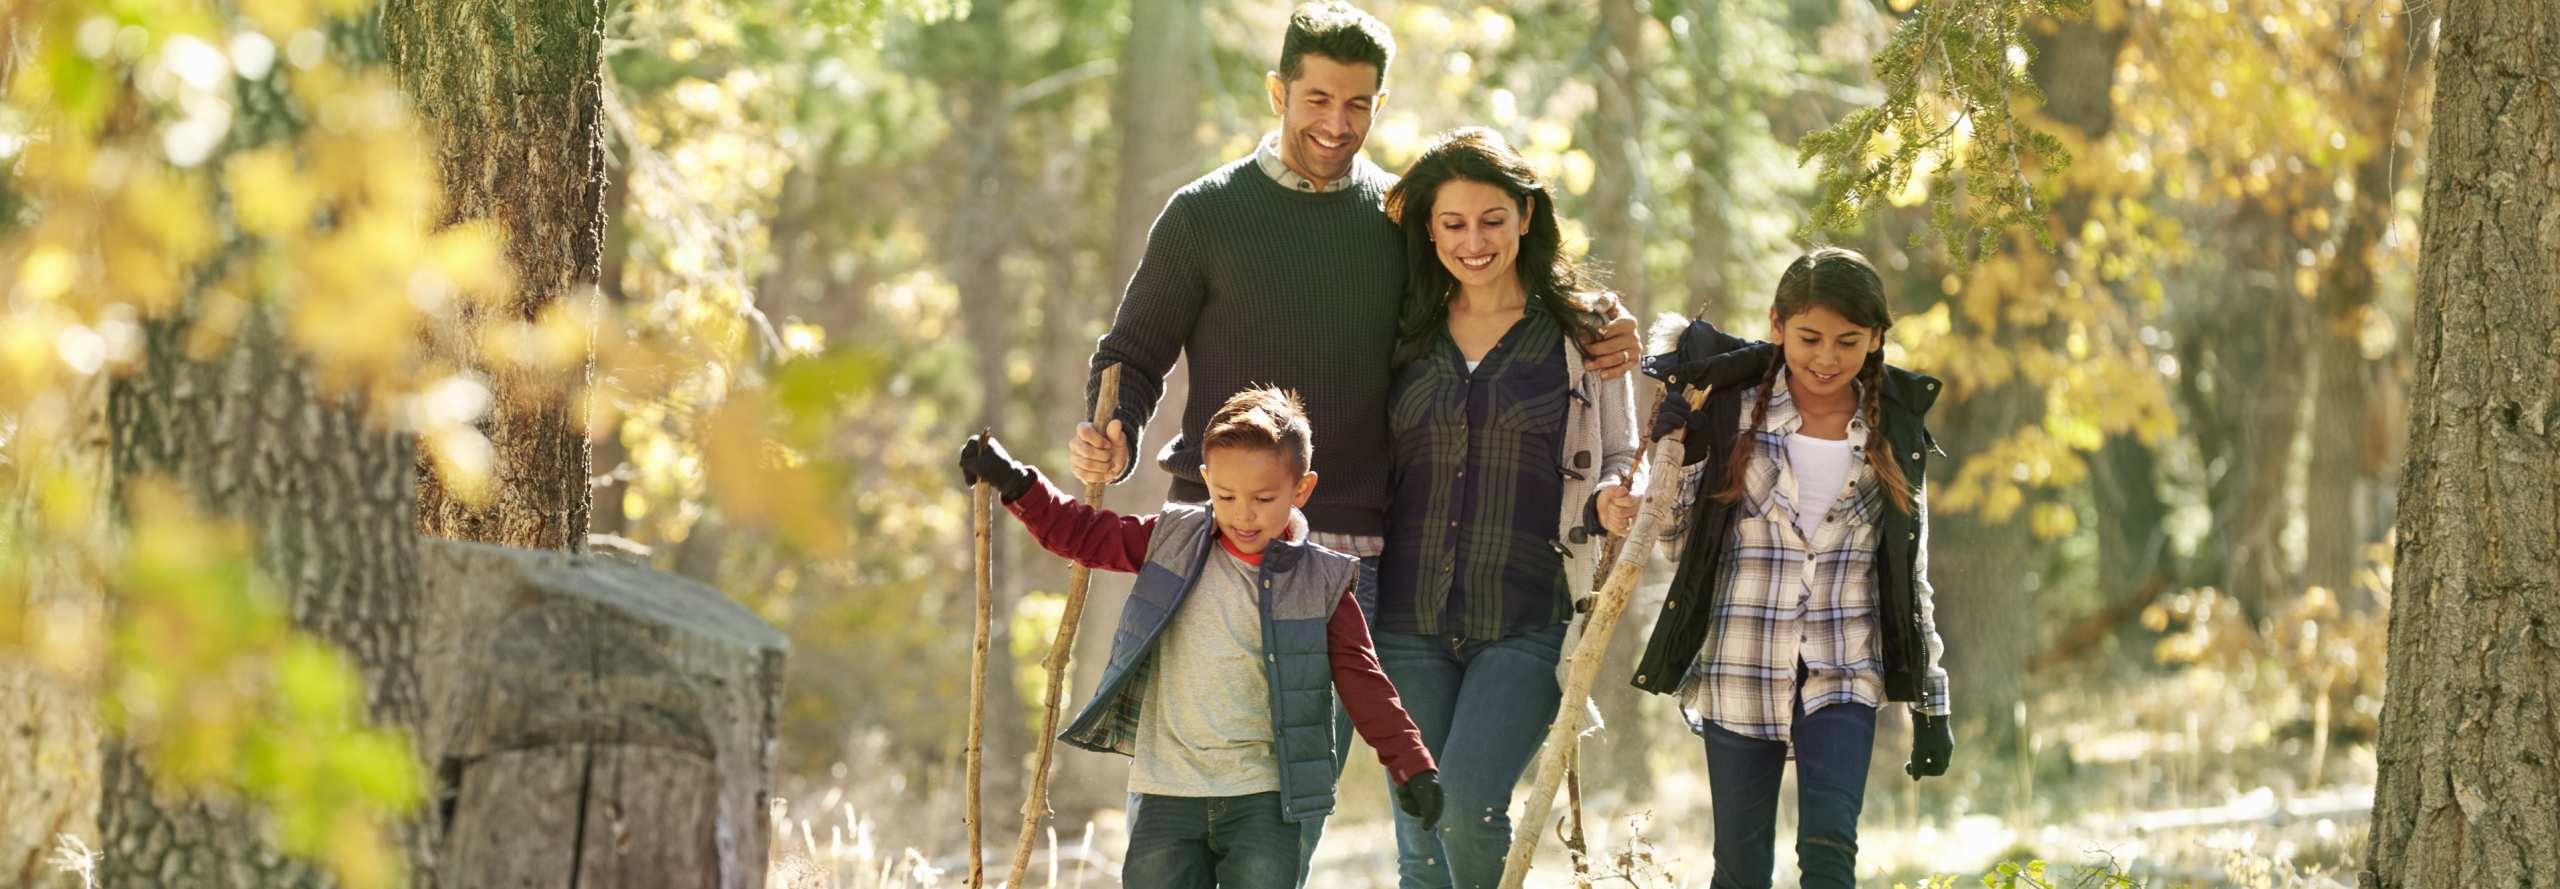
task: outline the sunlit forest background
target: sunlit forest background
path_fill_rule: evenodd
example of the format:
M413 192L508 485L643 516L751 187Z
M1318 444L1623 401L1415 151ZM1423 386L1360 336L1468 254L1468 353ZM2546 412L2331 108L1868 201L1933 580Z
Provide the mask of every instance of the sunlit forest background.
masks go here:
M1495 126L1561 186L1567 237L1642 316L1674 312L1759 331L1778 272L1809 243L1842 243L1875 258L1898 316L1889 359L1948 381L1935 413L1932 576L1954 684L1958 749L1945 779L1904 779L1907 725L1882 720L1859 850L1876 886L2039 859L2197 885L2344 886L2365 845L2380 705L2430 87L2429 32L2394 0L2091 0L2079 14L2030 17L2020 45L1984 48L1942 35L1935 48L2022 70L2042 92L2008 97L2022 125L2055 140L2030 169L2032 225L1974 229L1960 190L2003 177L2000 163L1941 178L1930 159L1849 212L1800 145L1888 98L1875 61L1913 11L1910 0L1371 0L1400 43L1366 156L1396 171L1438 130ZM601 106L608 174L599 294L490 337L534 369L592 330L590 550L623 553L718 589L788 635L772 886L953 886L965 870L960 766L971 658L970 511L950 454L982 426L1060 477L1091 354L1168 194L1251 147L1276 122L1262 94L1289 8L1277 0L794 0L614 0L606 5ZM171 685L245 649L284 659L290 701L344 699L328 661L177 592L118 605L47 597L41 575L65 560L156 590L238 573L238 541L182 507L126 506L134 537L104 535L100 470L68 444L101 434L97 390L141 354L147 316L190 282L65 258L72 238L204 256L244 226L271 246L242 276L315 293L369 278L412 281L406 296L296 303L284 332L334 385L406 407L427 463L464 497L490 483L472 423L488 393L414 333L452 302L506 284L485 232L404 230L393 217L433 203L435 176L379 78L303 62L320 47L235 36L200 16L138 3L113 25L23 11L13 96L113 93L72 82L82 59L130 59L161 117L214 130L141 129L110 99L46 129L22 101L0 117L0 152L12 166L0 380L14 506L1 648L17 670L116 697L188 763L255 758L300 726L295 702L209 707ZM1624 684L1672 569L1657 561L1618 638L1581 770L1595 868L1645 886L1704 886L1709 838L1702 749L1673 704ZM986 811L1016 811L1067 568L1000 521ZM1062 750L1054 843L1029 876L1061 885L1116 885L1126 760ZM1392 886L1388 794L1365 748L1355 751L1312 885ZM208 79L290 65L312 103L300 157L212 148L260 113ZM1126 580L1099 576L1070 698L1097 678ZM375 208L389 222L292 232L293 201ZM315 807L401 805L416 788L277 790ZM1151 512L1167 480L1146 466L1107 505ZM308 843L361 862L366 846L322 821ZM236 222L189 217L219 180ZM229 634L153 631L152 608ZM1781 886L1790 872L1792 790L1781 819ZM1959 122L1934 137L1955 148L1980 134ZM1551 841L1536 885L1562 885Z

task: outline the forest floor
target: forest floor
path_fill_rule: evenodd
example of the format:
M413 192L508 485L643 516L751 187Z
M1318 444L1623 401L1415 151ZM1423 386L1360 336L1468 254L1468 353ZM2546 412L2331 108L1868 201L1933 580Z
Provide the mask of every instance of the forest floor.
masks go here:
M1953 876L1952 886L1977 886L2002 862L2048 861L2050 887L2097 886L2088 866L2110 866L2148 889L2179 887L2346 887L2364 850L2373 779L2372 749L2354 740L2326 750L2308 743L2289 707L2268 705L2270 682L2233 681L2230 672L2188 669L2109 679L2080 678L2072 694L2038 699L2051 715L2005 742L1964 738L1951 775L1914 783L1899 774L1908 734L1894 719L1879 732L1860 837L1860 885L1918 885L1933 875ZM839 889L966 885L966 847L947 826L960 820L949 802L916 800L839 780L810 782L776 838L772 887ZM1585 800L1596 885L1665 889L1707 886L1712 874L1711 833L1702 755L1687 743L1652 756L1642 781L1590 781L1648 790L1642 803L1600 786ZM1380 769L1361 746L1344 777L1339 810L1327 828L1309 885L1334 889L1384 889L1395 886L1393 833ZM1030 887L1114 887L1126 830L1120 810L1104 809L1059 827L1055 877L1047 844L1035 858ZM998 885L1010 854L1017 815L990 808L986 833L987 885ZM1780 797L1777 886L1795 886L1793 777ZM1567 887L1569 866L1559 842L1543 843L1530 887ZM925 835L925 853L903 845Z

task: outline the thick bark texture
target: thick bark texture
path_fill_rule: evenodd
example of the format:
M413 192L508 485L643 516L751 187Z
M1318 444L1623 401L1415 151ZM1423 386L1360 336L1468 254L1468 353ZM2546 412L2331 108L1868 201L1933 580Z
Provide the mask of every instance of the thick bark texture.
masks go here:
M2443 5L2422 232L2409 444L2398 508L2398 552L2370 853L2358 883L2366 889L2560 886L2560 758L2560 547L2560 376L2560 142L2560 0L2454 0Z
M599 278L607 180L602 133L601 50L604 7L601 0L394 0L383 7L381 18L388 58L437 144L446 202L441 224L488 219L503 232L506 256L516 276L515 291L449 338L445 359L486 376L493 402L480 427L495 449L491 500L478 506L458 500L429 464L420 462L417 490L419 532L439 537L552 550L578 549L589 527L588 448L585 417L574 409L572 386L586 383L592 369L585 359L572 372L491 367L471 347L478 325L530 320L561 299L587 299Z
M414 439L368 423L360 402L315 391L311 378L280 335L272 307L251 309L229 351L201 363L184 357L185 317L148 323L147 358L137 372L116 382L110 401L111 450L119 490L143 475L170 479L194 496L206 511L243 522L254 536L255 563L288 600L297 627L349 653L365 682L365 715L379 726L416 732L426 712L414 661L420 600L412 510ZM318 887L332 884L325 876L274 851L253 815L233 805L156 794L135 749L112 741L105 754L100 820L102 885L173 887ZM417 861L411 886L433 886L427 861ZM416 856L426 845L413 827L409 845Z
M0 655L0 814L0 885L41 886L55 871L48 859L60 836L71 835L92 846L96 845L101 739L95 704L95 675L68 675L21 650ZM93 378L70 391L72 434L38 448L23 434L7 444L0 456L19 468L0 521L0 535L23 533L37 524L37 479L84 478L102 488L110 478L105 414L108 381ZM104 603L96 568L82 549L63 548L27 556L23 605L30 614L65 614L93 623ZM104 540L112 517L98 510L78 532ZM32 635L12 642L36 642ZM106 490L92 491L104 502Z

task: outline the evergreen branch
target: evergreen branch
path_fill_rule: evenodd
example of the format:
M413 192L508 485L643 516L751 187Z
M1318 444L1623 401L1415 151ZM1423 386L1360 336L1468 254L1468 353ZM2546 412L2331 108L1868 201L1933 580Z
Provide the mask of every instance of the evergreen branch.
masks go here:
M1856 228L1870 210L1910 187L1912 177L1927 169L1923 183L1931 198L1931 225L1914 242L1934 234L1960 264L1968 265L1988 252L2003 232L2024 225L2050 250L2042 205L2035 198L2039 183L2053 181L2071 161L2058 140L2018 119L2013 104L2017 99L2042 99L2022 60L2030 50L2026 27L2037 18L2085 15L2090 0L1922 0L1871 63L1883 97L1799 142L1799 163L1818 160L1816 204L1797 233L1804 237Z

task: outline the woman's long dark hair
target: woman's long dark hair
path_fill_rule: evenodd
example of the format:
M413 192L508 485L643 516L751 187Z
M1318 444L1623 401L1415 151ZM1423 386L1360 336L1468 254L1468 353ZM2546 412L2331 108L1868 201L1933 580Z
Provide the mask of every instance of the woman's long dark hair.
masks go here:
M1529 299L1538 300L1560 324L1570 341L1580 343L1597 329L1600 319L1583 294L1596 288L1596 281L1583 265L1561 254L1562 240L1550 191L1523 157L1492 129L1471 126L1443 133L1415 160L1384 198L1385 212L1402 228L1409 270L1393 364L1399 368L1427 354L1446 324L1449 302L1458 292L1457 282L1440 261L1432 244L1431 217L1438 190L1450 181L1469 180L1500 188L1520 204L1527 223L1518 247L1515 271Z
M1832 310L1854 325L1872 329L1879 338L1894 325L1880 278L1864 255L1842 247L1819 247L1799 257L1781 274L1771 310L1778 325L1816 306ZM1870 432L1865 457L1892 503L1907 515L1914 510L1914 498L1907 479L1893 456L1893 447L1885 441L1880 402L1884 368L1882 349L1869 352L1855 380L1863 393L1860 410ZM1745 475L1756 446L1754 434L1738 434L1726 468L1727 485L1714 499L1729 503L1746 494ZM1749 428L1756 431L1764 420L1774 382L1784 366L1784 343L1779 343L1761 381Z

